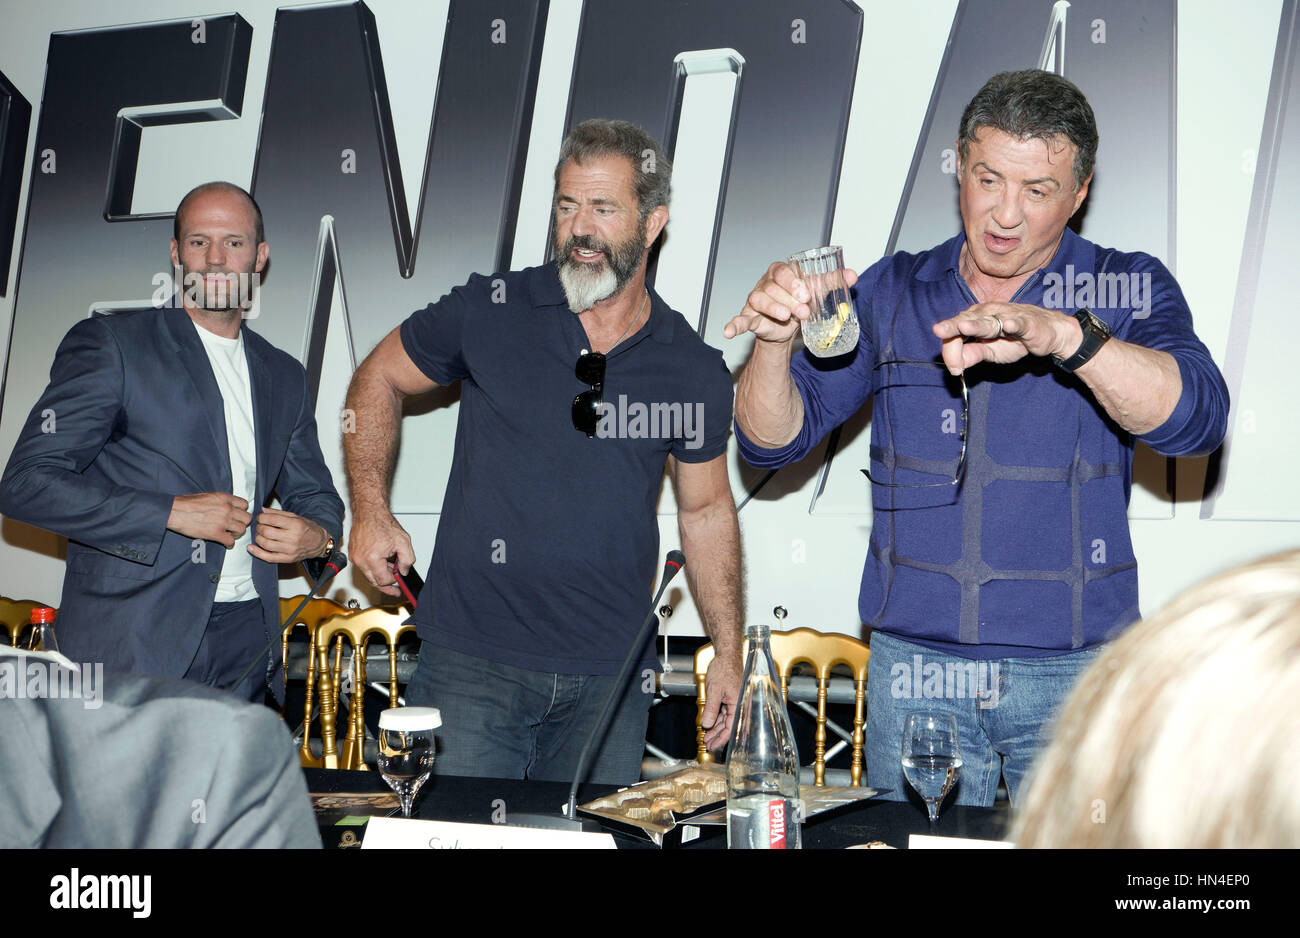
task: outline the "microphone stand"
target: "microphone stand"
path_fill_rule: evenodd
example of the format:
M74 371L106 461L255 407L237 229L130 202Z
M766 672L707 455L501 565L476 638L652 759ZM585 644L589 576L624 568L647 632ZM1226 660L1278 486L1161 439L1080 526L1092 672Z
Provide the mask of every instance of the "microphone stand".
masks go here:
M655 610L668 585L684 564L684 557L679 550L669 552L661 583L652 601L650 609L627 655L617 678L612 685L599 721L589 736L581 754L562 817L530 813L515 815L513 823L522 826L575 831L602 831L597 822L578 819L576 807L577 790L588 769L596 743L602 739L626 687L627 680L656 622Z
M600 719L582 751L565 810L565 817L571 820L577 820L576 809L577 790L589 767L595 742L602 739L617 707L618 700L624 692L627 680L657 620L655 610L670 581L681 566L678 562L677 568L665 576L652 602L651 607L626 657L619 675L612 686Z

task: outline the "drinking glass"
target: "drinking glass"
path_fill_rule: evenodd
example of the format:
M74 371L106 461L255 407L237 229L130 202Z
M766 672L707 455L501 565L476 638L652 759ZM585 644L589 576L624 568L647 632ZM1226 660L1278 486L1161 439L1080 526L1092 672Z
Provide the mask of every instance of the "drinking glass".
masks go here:
M931 834L935 834L940 805L956 783L962 763L955 716L929 712L908 713L905 719L902 742L902 767L907 781L925 801L929 817Z
M377 766L383 778L399 796L404 817L409 818L416 795L430 775L435 756L434 731L442 724L438 708L418 707L403 707L384 710L380 715Z
M809 290L810 317L800 324L805 346L811 354L820 357L830 357L844 354L853 350L859 341L859 325L843 274L843 256L841 247L829 246L804 251L790 257L789 261Z

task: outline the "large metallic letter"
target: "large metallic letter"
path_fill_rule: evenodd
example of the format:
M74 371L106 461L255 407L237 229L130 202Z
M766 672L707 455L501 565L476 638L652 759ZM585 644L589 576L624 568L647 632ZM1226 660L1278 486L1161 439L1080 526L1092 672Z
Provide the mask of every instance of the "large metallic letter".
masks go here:
M1300 179L1287 163L1300 149L1300 13L1295 0L1283 4L1275 57L1230 328L1224 372L1231 399L1230 421L1217 481L1213 482L1202 509L1202 517L1229 520L1300 520L1300 492L1296 485L1295 467L1300 445L1290 388L1295 371L1292 351L1296 317L1295 260L1300 254Z
M729 0L671 0L659 3L589 3L584 7L567 128L589 117L618 117L634 122L670 145L677 139L677 120L688 70L679 65L678 54L698 50L733 50L744 64L737 94L726 179L710 249L715 258L698 315L700 334L738 366L749 349L722 339L721 328L735 312L736 297L746 295L754 283L756 263L824 242L830 232L862 30L862 13L853 3L831 0L763 3L751 12ZM634 43L610 39L635 36ZM698 311L681 310L691 319Z
M7 295L8 274L16 228L16 220L30 123L31 107L23 95L0 72L0 297Z
M52 34L29 193L28 224L24 233L10 347L22 353L9 356L0 429L0 449L9 452L19 427L45 384L55 348L66 330L93 307L112 306L117 298L130 305L147 305L155 288L153 274L171 271L166 248L171 235L170 215L130 215L130 199L141 127L151 124L214 120L238 116L242 104L252 27L236 14L204 19L202 42L198 42L191 20ZM49 150L53 172L42 169Z
M475 272L490 273L504 265L511 252L547 12L547 0L508 0L490 5L451 0L422 182L402 179L375 20L363 2L281 9L277 14L253 187L265 215L273 265L264 282L258 332L303 359L314 387L328 379L320 372L335 289L342 297L349 346L358 359L413 310L434 300ZM406 424L402 459L392 488L395 512L438 512L450 459L455 413L438 407ZM414 226L410 220L405 193L407 185L422 185ZM338 429L321 424L322 437Z

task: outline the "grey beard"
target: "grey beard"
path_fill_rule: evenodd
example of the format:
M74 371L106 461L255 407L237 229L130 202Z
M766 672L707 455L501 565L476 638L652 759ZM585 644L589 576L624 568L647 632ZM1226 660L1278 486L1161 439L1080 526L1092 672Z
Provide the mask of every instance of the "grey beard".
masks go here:
M558 266L558 274L571 311L578 314L590 309L597 303L613 295L620 287L617 276L608 262L602 264L599 272L594 273L567 259Z

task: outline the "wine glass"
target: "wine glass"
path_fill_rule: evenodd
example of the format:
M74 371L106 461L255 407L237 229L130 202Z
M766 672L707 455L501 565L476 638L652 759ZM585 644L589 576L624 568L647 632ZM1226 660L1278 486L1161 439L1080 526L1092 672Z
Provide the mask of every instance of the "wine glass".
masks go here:
M902 742L902 767L907 781L925 801L929 817L931 835L936 831L939 807L956 782L962 762L955 716L929 712L908 713L905 720Z
M409 819L416 795L431 773L435 755L434 731L442 724L438 708L418 707L404 707L385 710L380 714L377 767L383 778L399 796L404 817Z

